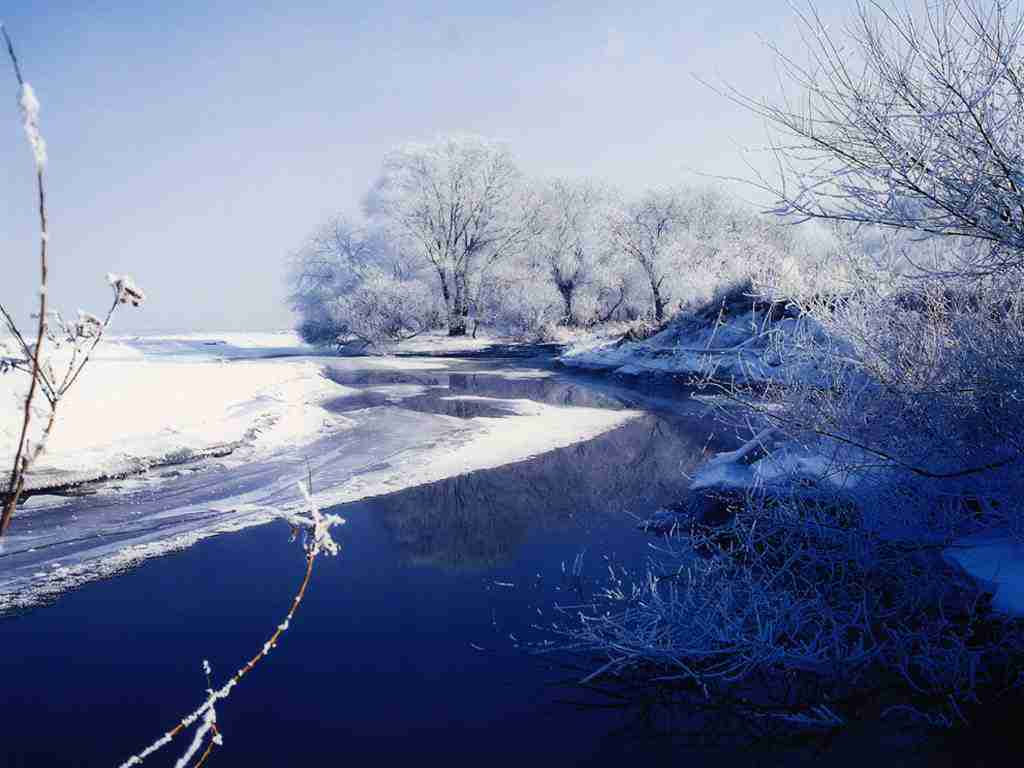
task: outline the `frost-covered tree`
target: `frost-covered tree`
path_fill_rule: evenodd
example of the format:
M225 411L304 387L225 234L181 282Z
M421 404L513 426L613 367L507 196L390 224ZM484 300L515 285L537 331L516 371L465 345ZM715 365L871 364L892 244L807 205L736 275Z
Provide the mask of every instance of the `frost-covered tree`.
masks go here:
M287 278L290 290L289 301L299 318L298 332L306 342L314 344L337 344L353 338L368 343L399 340L438 324L437 308L425 288L425 278L420 267L395 246L384 231L357 225L343 216L331 216L291 257Z
M626 257L634 261L641 271L649 286L653 302L655 320L660 322L664 319L669 300L665 283L679 267L681 254L678 245L678 237L682 222L683 201L678 193L670 191L650 191L639 200L623 205L612 217L610 228L613 241Z
M344 333L334 341L355 340L369 345L406 340L443 323L444 314L443 307L437 299L436 294L422 277L402 278L375 265L358 269L358 280L351 291L327 303L327 314L334 327L344 329Z
M833 31L810 2L797 11L808 61L777 51L792 97L776 103L730 91L731 95L782 131L775 150L784 173L779 183L765 179L763 185L778 198L778 211L803 217L868 223L980 241L987 246L962 252L968 258L959 271L988 273L1024 263L1024 69L1021 65L1024 16L1018 3L1005 0L939 0L925 4L893 3L870 0L858 3L856 16L843 32Z
M593 318L593 312L581 311L580 296L583 291L594 286L598 277L606 275L601 263L609 248L608 215L609 192L597 182L556 179L545 184L540 191L540 211L537 234L529 248L536 270L554 285L560 296L563 304L562 322L572 325Z
M291 257L287 277L290 305L299 316L299 333L306 343L331 343L347 330L338 326L329 308L333 300L354 290L358 282L358 269L376 262L380 251L385 245L382 238L366 231L342 216L333 216L314 232Z
M444 136L430 143L405 144L386 155L381 174L366 200L366 213L388 228L403 249L416 255L434 271L447 310L449 334L455 336L466 334L474 284L491 265L522 248L533 228L533 206L525 204L520 173L507 146L473 135Z
M741 232L747 220L726 196L714 189L670 189L648 191L638 199L620 204L611 215L609 228L612 245L638 269L650 291L654 318L658 323L664 320L670 307L687 297L688 282L691 286L697 271L721 256L726 242Z

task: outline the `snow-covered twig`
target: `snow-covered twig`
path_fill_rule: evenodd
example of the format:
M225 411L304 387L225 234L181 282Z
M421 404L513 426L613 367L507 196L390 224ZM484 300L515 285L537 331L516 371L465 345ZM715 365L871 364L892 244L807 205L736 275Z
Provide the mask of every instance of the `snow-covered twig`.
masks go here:
M195 768L203 762L214 744L220 745L220 735L216 728L216 715L214 709L217 702L226 699L237 684L275 648L282 634L288 630L305 595L311 580L316 559L322 552L332 557L340 553L340 547L331 534L331 528L344 524L345 520L338 515L322 513L309 491L301 482L298 486L307 507L302 513L280 512L279 516L305 534L306 567L303 578L287 613L258 652L223 685L219 689L208 688L206 700L184 717L172 728L151 744L122 763L121 768L138 765L168 744L177 736L196 723L202 721L184 755L176 764L177 768L184 768L198 750L207 733L213 732L212 742ZM204 661L204 671L209 669Z
M139 306L146 297L128 276L107 276L116 296L104 320L80 311L78 324L66 324L59 313L48 313L48 257L49 235L44 176L47 157L45 141L41 134L39 121L40 103L31 85L24 80L19 60L6 29L0 24L0 30L20 89L19 98L25 131L34 158L40 235L39 262L40 266L39 301L34 344L21 331L11 312L0 303L0 315L18 346L19 358L3 358L0 373L15 369L29 374L29 386L23 402L23 412L17 447L5 491L0 493L4 509L0 515L0 537L6 532L23 492L26 474L44 450L56 422L58 403L78 378L109 325L113 312L121 302ZM72 355L63 376L59 378L43 352L46 339L56 346L65 341L72 345ZM29 439L37 393L46 399L49 410L44 426L34 440ZM59 326L61 337L54 335L54 322Z

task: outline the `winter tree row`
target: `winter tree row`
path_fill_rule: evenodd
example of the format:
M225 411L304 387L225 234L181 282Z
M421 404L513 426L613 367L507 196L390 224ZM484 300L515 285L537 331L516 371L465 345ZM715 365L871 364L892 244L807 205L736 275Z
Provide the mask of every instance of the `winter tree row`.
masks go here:
M612 320L648 319L659 324L686 303L709 293L716 283L784 262L792 253L813 247L792 228L757 215L716 189L683 187L649 191L631 199L605 183L587 179L530 179L523 175L506 145L473 135L456 135L399 147L385 157L380 175L366 196L362 221L336 216L311 235L292 258L289 276L292 305L300 317L300 333L310 342L399 340L436 327L456 336L473 333L480 323L516 335L541 335L558 326L585 326Z

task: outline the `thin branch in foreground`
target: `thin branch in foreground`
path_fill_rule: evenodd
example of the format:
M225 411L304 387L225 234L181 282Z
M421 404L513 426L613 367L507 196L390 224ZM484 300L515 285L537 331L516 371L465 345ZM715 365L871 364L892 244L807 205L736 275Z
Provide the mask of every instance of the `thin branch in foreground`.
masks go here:
M305 595L312 576L315 562L321 551L335 557L341 549L331 536L330 529L345 522L339 515L322 514L306 487L297 483L308 508L308 515L281 513L282 517L292 525L294 531L303 530L305 535L306 567L303 578L285 617L259 651L219 689L207 688L207 699L194 710L183 718L170 730L147 747L122 763L121 768L139 765L147 758L168 744L177 736L201 720L190 746L176 764L176 768L185 768L198 751L208 733L212 733L206 750L193 768L197 768L206 760L214 745L221 746L222 739L216 725L215 703L229 696L233 688L275 648L281 636L289 627ZM204 670L209 669L204 661Z
M48 263L47 259L48 231L44 177L45 157L45 144L38 130L39 103L30 85L24 81L12 41L4 27L0 27L20 89L20 101L26 133L34 153L36 169L36 184L40 230L40 256L39 314L35 346L31 359L32 364L29 390L24 401L22 425L9 480L7 497L0 520L0 537L6 531L15 508L24 482L24 475L29 463L26 456L28 434L32 417L32 406L40 376L40 357L46 326Z
M58 313L54 313L64 339L73 345L72 355L62 380L58 377L49 361L43 361L44 340L49 339L56 348L61 342L53 333L48 310L48 251L49 237L44 175L47 160L46 143L39 130L39 102L30 84L25 81L12 41L5 28L0 24L0 29L20 90L19 99L25 132L34 156L40 239L39 265L40 272L38 318L34 345L28 342L8 309L0 303L0 314L19 347L23 360L6 361L0 373L10 369L26 371L30 377L28 391L24 399L20 431L6 490L0 493L3 509L0 515L0 538L6 533L25 488L26 475L44 450L56 422L58 403L78 378L108 328L114 312L120 304L141 305L146 296L128 276L108 275L108 280L114 292L114 298L104 320L80 311L78 324L67 325ZM33 416L33 405L40 391L49 407L49 415L38 438L32 444L29 439Z

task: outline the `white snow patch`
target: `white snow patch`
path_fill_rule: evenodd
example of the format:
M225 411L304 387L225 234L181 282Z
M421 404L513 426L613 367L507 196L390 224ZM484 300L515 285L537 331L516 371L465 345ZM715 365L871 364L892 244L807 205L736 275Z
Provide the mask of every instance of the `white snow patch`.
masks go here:
M579 338L558 360L566 366L587 370L608 371L627 376L664 375L695 379L711 377L719 381L732 381L743 384L779 380L795 374L811 382L820 379L820 374L802 360L782 362L778 352L797 334L822 334L820 327L810 318L785 317L771 322L759 312L752 310L723 319L711 320L698 316L679 316L660 332L645 341L628 342L597 336Z
M956 542L953 548L945 550L945 555L957 563L974 578L991 586L994 592L993 608L1004 613L1015 616L1024 616L1024 542L1008 534L985 533L967 537Z
M324 378L320 366L310 362L270 362L242 361L230 363L195 361L188 364L134 358L100 357L91 361L58 407L58 421L45 450L33 469L33 476L61 473L102 475L135 460L152 460L174 454L201 452L217 446L244 444L264 452L313 439L325 429L343 428L347 420L320 407L328 398L353 392ZM25 393L29 377L11 372L0 378L0 466L12 461L20 428L20 411L16 406Z
M848 489L854 486L859 478L849 468L850 464L808 450L796 443L788 440L778 429L770 428L761 432L736 450L716 454L698 469L690 486L691 490L702 490L714 488L741 492L767 486L781 487L799 480L811 480L816 485L828 485L835 489Z

